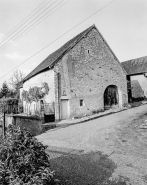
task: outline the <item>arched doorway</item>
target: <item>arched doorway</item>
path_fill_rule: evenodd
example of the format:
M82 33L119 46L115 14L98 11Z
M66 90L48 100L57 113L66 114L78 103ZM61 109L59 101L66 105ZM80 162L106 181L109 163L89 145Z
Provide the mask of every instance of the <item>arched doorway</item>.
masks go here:
M118 97L118 91L117 86L113 85L108 86L105 90L104 95L104 109L109 109L113 107L114 106L116 106L117 107L119 102Z

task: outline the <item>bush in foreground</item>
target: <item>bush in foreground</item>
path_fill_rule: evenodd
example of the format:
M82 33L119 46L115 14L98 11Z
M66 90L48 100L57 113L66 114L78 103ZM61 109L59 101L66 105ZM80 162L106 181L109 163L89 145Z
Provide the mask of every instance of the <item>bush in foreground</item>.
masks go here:
M0 184L7 185L53 185L55 184L54 175L54 171L51 171L50 166L49 160L49 156L45 151L46 147L42 143L38 142L36 138L32 137L32 136L28 131L24 130L20 130L20 128L19 127L9 126L6 133L6 137L0 140Z

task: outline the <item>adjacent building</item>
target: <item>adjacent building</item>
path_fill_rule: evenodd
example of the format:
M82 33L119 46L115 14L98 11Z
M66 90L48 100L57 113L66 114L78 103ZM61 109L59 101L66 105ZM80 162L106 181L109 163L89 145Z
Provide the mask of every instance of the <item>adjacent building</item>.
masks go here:
M146 96L147 98L147 57L143 57L126 61L121 63L124 69L126 70L127 74L127 78L129 86L128 90L129 100L131 101L132 99L137 100L137 99L140 100L145 98Z

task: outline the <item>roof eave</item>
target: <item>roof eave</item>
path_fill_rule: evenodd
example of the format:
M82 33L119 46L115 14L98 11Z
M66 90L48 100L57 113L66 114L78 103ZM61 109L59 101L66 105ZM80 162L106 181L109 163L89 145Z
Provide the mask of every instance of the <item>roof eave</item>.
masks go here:
M132 73L126 75L128 76L132 76L139 75L146 73L147 73L147 71L143 71L145 72L136 73Z
M69 51L79 42L80 42L80 40L84 38L93 28L96 28L97 29L94 23L90 28L88 32L87 32L83 35L82 35L80 39L79 39L74 43L73 44L72 46L71 46L60 56L50 65L47 67L46 67L37 73L31 76L30 77L23 80L23 83L30 79L31 78L35 76L43 71L48 68L50 69L54 67L57 62Z

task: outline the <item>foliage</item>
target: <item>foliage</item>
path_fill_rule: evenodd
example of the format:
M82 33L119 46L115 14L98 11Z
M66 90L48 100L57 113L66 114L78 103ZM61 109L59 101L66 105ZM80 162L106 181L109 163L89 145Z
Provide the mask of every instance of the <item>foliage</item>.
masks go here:
M5 82L2 84L2 88L0 90L0 99L5 98L11 97L12 98L16 97L16 93L17 95L16 91L13 90L9 88L8 84Z
M45 151L46 147L42 143L38 142L36 138L32 137L32 135L26 130L20 130L20 128L12 125L8 127L5 138L1 140L0 147L0 184L11 185L53 185L55 184L54 175L54 171L51 171L50 167L49 156Z
M6 104L11 105L18 105L19 100L15 98L8 98L6 99L5 100Z
M44 98L45 95L49 93L49 88L47 83L45 82L43 82L41 87L33 86L35 87L30 87L29 91L23 90L22 95L23 100L30 103L34 101L37 102L41 99Z
M17 70L14 71L9 81L10 86L14 89L17 90L20 83L21 81L22 83L23 78L24 80L25 74L23 72L17 69Z
M9 90L9 88L6 82L5 81L2 85L1 92L2 97L7 97Z
M105 109L96 109L92 111L92 114L97 114L105 111L103 110Z
M18 112L19 105L18 107L19 103L19 100L15 98L2 98L4 99L0 99L0 112L4 112L4 108L5 110L5 112L8 113L18 113L19 111Z
M28 91L24 90L22 92L22 96L23 100L27 101L25 102L30 102Z

